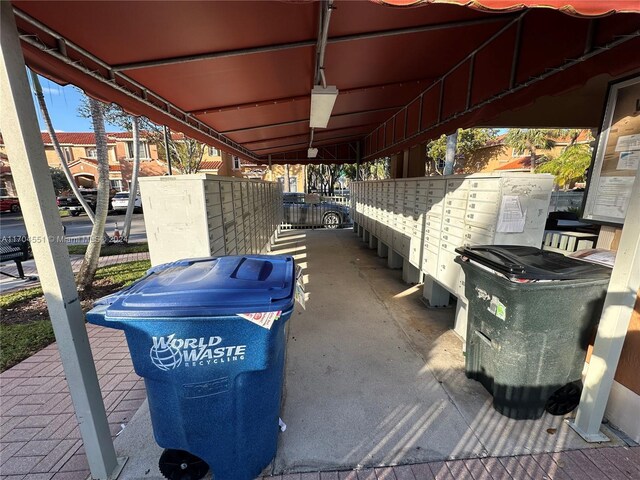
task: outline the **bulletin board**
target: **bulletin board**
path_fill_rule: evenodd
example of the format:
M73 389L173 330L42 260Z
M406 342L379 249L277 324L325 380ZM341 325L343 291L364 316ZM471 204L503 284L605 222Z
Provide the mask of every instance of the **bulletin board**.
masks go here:
M612 84L609 87L604 117L590 171L582 218L591 221L616 225L624 222L634 182L640 170L640 75L636 77Z

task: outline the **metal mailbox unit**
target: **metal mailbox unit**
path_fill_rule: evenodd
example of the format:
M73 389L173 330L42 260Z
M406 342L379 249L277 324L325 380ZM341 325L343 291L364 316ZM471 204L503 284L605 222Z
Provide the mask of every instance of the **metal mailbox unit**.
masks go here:
M387 247L389 256L400 255L403 260L403 278L414 283L424 280L424 296L431 306L447 306L451 293L458 297L455 330L461 337L466 338L466 299L464 295L464 275L455 260L457 247L490 244L541 246L553 184L552 175L514 172L495 173L356 182L351 185L354 228L363 238L373 235ZM379 248L378 252L384 252L386 248Z
M280 184L233 177L224 177L208 174L186 175L142 178L140 184L149 249L152 266L185 258L266 253L269 249L270 241L282 219L282 190Z

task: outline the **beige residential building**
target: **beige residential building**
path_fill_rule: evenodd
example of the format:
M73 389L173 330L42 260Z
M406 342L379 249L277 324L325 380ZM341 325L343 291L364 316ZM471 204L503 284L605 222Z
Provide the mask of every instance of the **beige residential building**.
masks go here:
M283 192L290 192L305 193L306 189L306 169L304 165L281 165L272 165L270 172L266 167L264 175L262 178L267 181L279 181L283 186ZM288 175L289 181L289 187L287 190L286 179Z
M512 148L507 146L504 142L506 135L501 135L487 145L473 152L464 162L464 166L462 170L455 173L468 173L502 171L522 171L526 172L530 171L531 165L531 158L529 152L519 152ZM564 148L569 145L570 139L566 138L557 138L552 148L548 150L538 150L537 156L545 155L553 157L559 156ZM591 137L589 130L583 130L577 138L577 143L590 143Z
M67 163L78 187L93 188L98 178L96 142L94 132L58 132L57 136ZM133 156L133 140L131 132L107 132L107 143L110 185L113 190L120 191L128 190L132 174ZM242 176L242 165L238 158L221 151L214 147L206 146L199 171L209 173L230 176ZM155 143L143 132L140 141L140 154L141 158L140 177L168 175L168 165ZM16 195L11 173L10 162L6 154L4 143L0 135L0 185L8 195ZM60 168L60 161L51 141L49 134L42 132L42 139L48 164L55 168ZM182 133L172 133L172 140L179 142L185 138ZM180 166L174 162L172 168L173 174L181 174Z

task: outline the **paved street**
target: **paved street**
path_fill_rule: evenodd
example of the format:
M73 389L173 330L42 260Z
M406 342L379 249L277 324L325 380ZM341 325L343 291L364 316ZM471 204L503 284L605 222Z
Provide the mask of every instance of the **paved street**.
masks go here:
M88 237L91 231L92 225L88 218L84 213L77 217L62 217L63 224L66 228L67 241L70 243L87 243L83 237ZM0 216L0 236L2 237L26 235L26 230L23 219L21 214L2 213ZM146 241L146 235L143 214L134 214L133 216L131 233L130 238L130 242L141 242ZM106 234L113 235L116 224L121 233L125 216L121 214L110 213L107 219Z

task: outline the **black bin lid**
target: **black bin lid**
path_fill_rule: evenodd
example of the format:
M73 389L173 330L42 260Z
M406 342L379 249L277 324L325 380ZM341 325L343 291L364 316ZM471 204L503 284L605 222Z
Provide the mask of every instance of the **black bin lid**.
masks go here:
M537 280L595 280L608 279L611 274L611 268L568 257L558 253L543 250L535 247L514 245L479 245L456 248L456 252L465 257L505 275L510 278Z

